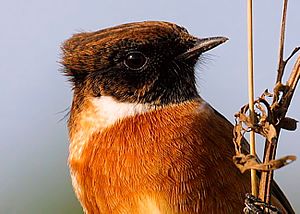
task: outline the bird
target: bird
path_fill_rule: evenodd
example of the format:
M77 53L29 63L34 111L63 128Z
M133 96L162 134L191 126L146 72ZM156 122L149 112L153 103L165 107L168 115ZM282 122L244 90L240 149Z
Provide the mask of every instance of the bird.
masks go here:
M249 172L242 174L234 164L232 158L235 153L233 140L233 125L200 96L196 84L196 64L203 59L204 53L227 41L225 37L198 38L192 35L183 27L173 23L162 21L143 21L123 24L93 32L81 32L74 35L62 44L62 58L63 72L72 84L73 98L68 124L69 136L69 156L68 161L73 188L78 199L85 213L141 213L145 214L194 213L243 213L245 194L251 192ZM280 208L283 213L295 213L279 187L275 184L272 203Z

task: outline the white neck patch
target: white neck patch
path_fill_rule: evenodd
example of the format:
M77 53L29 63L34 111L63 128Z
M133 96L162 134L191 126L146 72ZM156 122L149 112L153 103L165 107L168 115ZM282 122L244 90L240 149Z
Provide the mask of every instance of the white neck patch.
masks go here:
M96 132L102 131L102 130L127 117L134 116L149 111L154 108L147 104L127 103L120 102L109 96L102 96L98 98L91 98L90 100L92 107L80 113L79 119L78 123L82 125L79 130L76 131L71 139L70 150L70 159L80 159L83 149L89 138L91 136Z
M120 102L109 96L102 96L99 98L92 98L92 104L94 105L97 116L101 119L102 123L102 127L107 127L124 118L144 113L145 112L149 111L152 109L150 105L144 104L130 103L126 103Z

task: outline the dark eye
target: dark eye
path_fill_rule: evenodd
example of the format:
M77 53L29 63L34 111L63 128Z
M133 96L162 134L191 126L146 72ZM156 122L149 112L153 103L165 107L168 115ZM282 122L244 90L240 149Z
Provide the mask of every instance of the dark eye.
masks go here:
M147 62L147 58L141 52L137 52L138 51L134 52L130 52L126 57L124 61L124 64L129 68L133 70L138 70L142 68L146 65Z

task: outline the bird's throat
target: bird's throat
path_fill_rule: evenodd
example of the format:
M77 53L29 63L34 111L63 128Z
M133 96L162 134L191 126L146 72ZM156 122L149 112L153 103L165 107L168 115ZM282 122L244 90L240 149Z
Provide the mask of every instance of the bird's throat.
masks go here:
M155 108L149 105L145 104L129 103L120 102L109 96L102 96L100 97L94 97L87 100L83 103L84 107L82 107L83 111L72 111L69 127L70 127L70 137L71 141L70 150L70 158L75 159L80 159L82 154L83 148L93 134L102 132L103 130L124 119L130 117L148 112Z

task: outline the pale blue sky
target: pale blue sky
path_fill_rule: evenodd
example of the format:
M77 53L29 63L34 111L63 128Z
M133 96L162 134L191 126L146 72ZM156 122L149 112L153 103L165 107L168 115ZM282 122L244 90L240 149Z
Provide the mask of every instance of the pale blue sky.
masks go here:
M49 1L33 0L2 0L0 10L0 75L0 92L1 96L0 115L0 213L8 214L13 213L31 214L50 213L76 213L78 206L71 189L67 165L67 152L68 146L66 121L59 122L65 113L57 113L69 107L72 96L69 84L59 71L60 44L74 33L84 30L91 31L127 22L146 20L161 20L170 21L185 26L192 34L201 37L222 35L231 38L228 42L210 52L204 65L200 65L198 71L200 94L229 119L233 122L233 115L247 100L247 77L246 32L245 21L246 1L237 0L183 1L168 0L162 1L157 0L145 1L138 0L116 1L53 0ZM275 78L280 15L282 1L267 0L254 2L255 64L256 97L267 87L271 88ZM300 211L300 192L299 188L300 172L300 162L297 161L291 165L276 172L276 179L286 193L296 210ZM289 1L286 43L286 56L300 41L299 14L300 2L295 0ZM281 136L278 155L295 154L300 158L300 131L292 132L283 132ZM300 119L300 92L298 88L288 115Z

